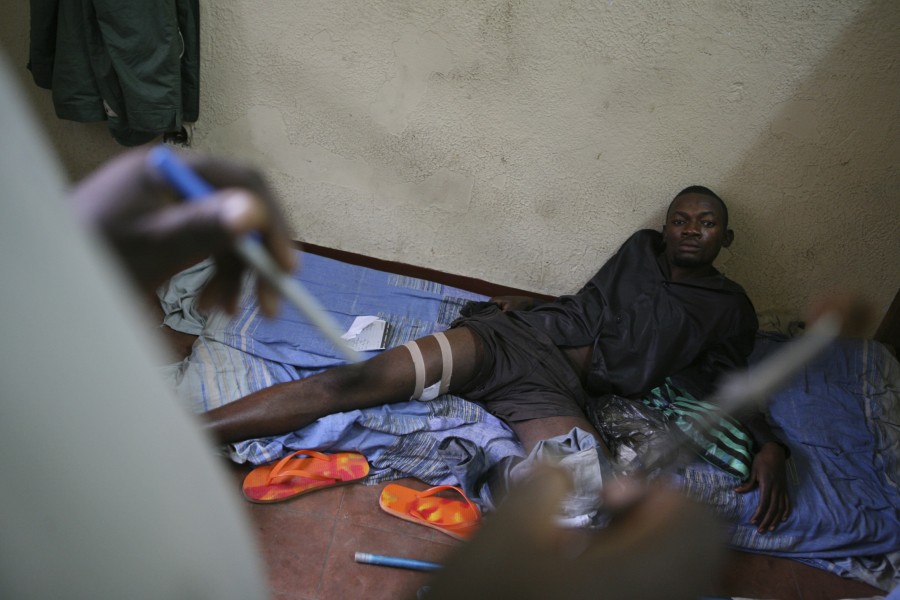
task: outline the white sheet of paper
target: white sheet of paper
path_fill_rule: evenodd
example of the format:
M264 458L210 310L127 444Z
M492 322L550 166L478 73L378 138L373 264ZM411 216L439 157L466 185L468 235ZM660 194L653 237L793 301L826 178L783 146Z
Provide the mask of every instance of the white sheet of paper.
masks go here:
M360 316L355 318L348 331L341 336L343 339L347 340L350 346L357 351L363 351L384 349L383 341L386 325L385 321L374 316Z

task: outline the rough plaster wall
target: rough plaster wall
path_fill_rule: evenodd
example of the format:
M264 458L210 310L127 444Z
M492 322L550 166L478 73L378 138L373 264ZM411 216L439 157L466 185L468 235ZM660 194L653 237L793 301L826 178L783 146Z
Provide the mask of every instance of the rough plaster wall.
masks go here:
M195 129L195 147L247 158L266 168L281 195L298 239L554 294L575 291L635 228L660 225L665 204L678 189L696 182L711 186L728 200L738 239L719 265L748 289L759 310L799 311L815 293L840 285L867 292L883 311L900 284L900 228L898 106L900 102L900 5L892 0L863 1L582 1L409 1L203 2L203 80L201 119ZM87 156L102 158L112 152L98 127L51 123L71 172L80 174Z

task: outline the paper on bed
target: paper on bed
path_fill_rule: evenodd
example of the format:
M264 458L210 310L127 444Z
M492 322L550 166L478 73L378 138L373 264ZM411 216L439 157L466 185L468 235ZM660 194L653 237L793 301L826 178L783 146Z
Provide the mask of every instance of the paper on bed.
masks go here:
M349 329L341 337L346 340L351 348L359 352L374 350L385 350L386 324L384 320L374 316L360 316L355 318Z

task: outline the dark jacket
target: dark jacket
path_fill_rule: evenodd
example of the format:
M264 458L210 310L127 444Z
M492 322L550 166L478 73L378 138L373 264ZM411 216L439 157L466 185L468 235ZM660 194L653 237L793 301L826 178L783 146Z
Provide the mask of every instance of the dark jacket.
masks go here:
M674 384L698 398L708 397L714 390L717 381L724 373L745 367L754 344L758 323L754 308L743 288L714 269L711 275L674 282L663 253L662 234L652 230L641 230L632 235L579 292L527 311L510 313L544 332L560 347L592 346L591 368L584 383L589 394L598 397L610 394L639 398L670 379ZM769 441L777 441L761 412L750 410L736 416L749 430L757 446Z
M123 2L112 0L31 0L31 46L28 66L37 85L51 90L57 117L82 122L107 121L113 137L121 144L131 146L148 142L162 133L179 130L183 122L197 121L199 111L199 0L142 0Z
M662 252L662 236L658 231L642 230L631 236L578 293L515 315L543 331L560 347L593 346L591 368L586 384L587 391L593 395L612 393L628 397L638 397L659 385L668 377L682 373L690 374L689 381L678 383L697 397L706 396L721 373L746 366L758 325L753 305L741 287L715 270L713 275L676 282L670 279L669 269Z

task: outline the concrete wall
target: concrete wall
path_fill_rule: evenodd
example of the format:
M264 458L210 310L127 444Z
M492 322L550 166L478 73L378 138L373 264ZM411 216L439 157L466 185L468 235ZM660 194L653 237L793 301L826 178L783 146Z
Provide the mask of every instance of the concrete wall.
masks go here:
M815 295L838 285L867 293L883 312L900 285L900 113L900 4L892 0L591 1L335 0L316 2L235 0L225 3L202 2L203 54L201 117L194 130L194 147L246 158L265 168L279 191L297 239L553 294L575 291L635 228L660 225L667 200L683 186L698 183L712 187L729 202L737 242L720 259L720 268L747 288L759 311L797 312ZM21 76L74 178L119 150L101 126L61 122L53 118L48 93L32 86L24 69ZM24 65L27 53L28 6L6 7L0 36L16 67Z

